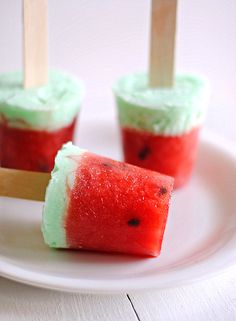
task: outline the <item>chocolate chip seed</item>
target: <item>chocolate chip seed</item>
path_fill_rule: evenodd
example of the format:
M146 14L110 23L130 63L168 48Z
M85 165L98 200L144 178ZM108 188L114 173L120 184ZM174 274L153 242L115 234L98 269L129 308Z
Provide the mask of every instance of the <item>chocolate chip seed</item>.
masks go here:
M102 163L103 166L108 167L112 167L112 165L108 163Z
M140 222L140 220L136 218L133 218L129 220L128 223L129 226L135 227L139 226Z
M39 170L42 172L50 172L50 169L47 163L43 161L39 160L38 165Z
M143 160L147 158L147 157L151 152L150 148L147 146L146 146L139 152L138 156L140 160Z
M167 193L167 189L166 188L162 186L159 191L160 195L163 195Z

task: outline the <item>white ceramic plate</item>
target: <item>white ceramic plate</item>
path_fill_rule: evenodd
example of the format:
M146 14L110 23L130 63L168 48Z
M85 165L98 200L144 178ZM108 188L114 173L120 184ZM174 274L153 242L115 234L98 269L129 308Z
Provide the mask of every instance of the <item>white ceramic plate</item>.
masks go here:
M201 141L197 165L192 180L188 186L174 193L161 255L157 258L141 258L118 255L98 254L93 253L51 250L44 244L40 230L42 203L2 198L0 205L0 271L2 276L25 283L42 287L60 290L78 292L122 292L143 289L172 287L193 282L216 274L236 264L236 155L227 147L217 140L208 137ZM81 145L102 154L119 158L120 147L118 138L117 127L109 122L94 120L83 122L81 133Z

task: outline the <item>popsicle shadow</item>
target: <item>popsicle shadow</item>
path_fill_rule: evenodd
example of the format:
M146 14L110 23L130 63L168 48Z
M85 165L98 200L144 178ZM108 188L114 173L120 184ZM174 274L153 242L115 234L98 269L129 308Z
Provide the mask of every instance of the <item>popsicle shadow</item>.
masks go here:
M40 223L34 223L30 222L28 225L24 220L12 220L6 221L2 223L1 246L4 254L4 248L8 251L13 252L14 250L14 256L19 254L22 258L22 255L29 255L30 252L43 252L44 248L43 238L40 229Z

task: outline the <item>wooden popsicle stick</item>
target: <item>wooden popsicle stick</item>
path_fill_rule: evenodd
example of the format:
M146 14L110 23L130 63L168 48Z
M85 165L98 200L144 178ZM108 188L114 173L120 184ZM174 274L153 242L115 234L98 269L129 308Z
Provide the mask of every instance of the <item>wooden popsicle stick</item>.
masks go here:
M177 0L152 0L151 25L150 49L149 72L149 87L172 87L174 79L174 60L175 42L176 24L176 20Z
M44 201L46 188L48 184L49 180L51 176L49 173L44 173L25 171L12 169L2 168L0 166L0 196L4 196L8 197L25 199L32 200L40 201Z
M24 88L29 88L38 87L43 85L47 83L48 79L48 0L23 0L23 45L24 67Z

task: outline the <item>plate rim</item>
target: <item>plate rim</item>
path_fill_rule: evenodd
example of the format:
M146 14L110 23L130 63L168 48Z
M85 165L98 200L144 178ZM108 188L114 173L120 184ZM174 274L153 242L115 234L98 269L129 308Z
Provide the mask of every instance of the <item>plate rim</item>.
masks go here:
M212 278L218 277L234 269L236 262L234 262L230 265L219 269L217 271L199 275L200 276L190 279L176 281L174 285L158 286L150 282L145 286L137 284L130 286L124 286L125 281L123 281L116 286L109 287L109 283L114 281L99 281L93 280L92 282L87 280L79 281L80 285L75 286L75 281L76 280L72 279L74 286L71 281L68 287L68 279L60 277L54 277L48 276L36 279L32 278L35 276L39 276L42 274L35 272L30 272L21 268L17 267L13 270L23 271L23 276L27 272L28 276L29 274L33 277L28 277L20 276L20 272L17 276L15 273L7 273L1 272L0 276L7 279L23 284L43 289L52 290L63 292L73 293L96 294L119 294L139 292L143 292L149 290L161 290L172 289L177 288L183 286L188 286L203 281L208 280ZM5 267L11 269L12 265L5 263ZM100 286L101 283L108 283L108 286ZM49 279L55 281L55 282L50 281L45 283L45 279ZM65 280L65 282L61 282L57 283L56 280ZM98 283L97 287L94 286L94 283ZM0 260L2 257L0 255Z

